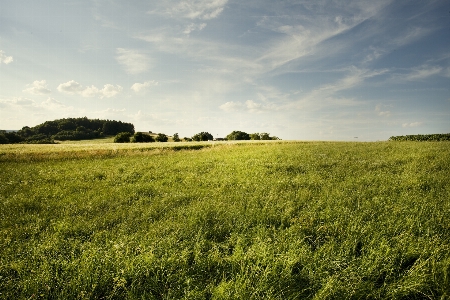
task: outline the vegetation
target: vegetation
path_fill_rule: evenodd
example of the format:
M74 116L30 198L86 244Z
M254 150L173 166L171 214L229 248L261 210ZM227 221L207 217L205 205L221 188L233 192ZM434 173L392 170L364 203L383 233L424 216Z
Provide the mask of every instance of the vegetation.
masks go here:
M450 133L446 133L448 134L441 134L415 135L395 136L393 136L388 139L391 141L450 141Z
M450 182L450 149L448 143L381 142L377 143L271 142L227 144L197 143L178 143L166 148L160 144L48 145L0 145L0 298L7 299L376 299L447 299L450 295Z
M122 132L120 133L119 133L115 136L114 141L116 143L129 143L130 141L131 135L132 137L131 133L127 132Z
M249 135L251 140L280 140L279 138L275 136L271 137L269 133L254 133Z
M89 119L85 117L83 118L70 118L51 121L47 121L34 127L25 126L20 130L16 132L12 132L8 133L4 132L0 132L0 144L29 143L54 143L54 140L58 140L62 141L69 140L83 140L99 138L104 135L115 135L121 132L128 132L133 135L134 131L134 125L130 123L124 123L120 121L109 120Z
M167 142L168 140L168 136L162 133L158 133L158 134L155 139L158 142Z
M208 132L202 132L195 134L192 138L193 141L204 141L213 140L213 135Z
M247 133L240 131L234 131L232 132L226 136L226 139L229 140L250 140L250 135Z
M136 143L146 143L155 142L155 139L149 134L144 133L140 132L136 132L131 140L131 142Z
M174 142L181 142L181 138L180 140L178 133L175 133L172 138Z

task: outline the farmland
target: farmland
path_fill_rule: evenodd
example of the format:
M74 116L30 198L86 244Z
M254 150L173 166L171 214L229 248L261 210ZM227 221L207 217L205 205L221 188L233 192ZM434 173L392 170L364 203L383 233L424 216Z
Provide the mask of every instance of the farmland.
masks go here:
M7 299L322 299L448 299L450 294L450 144L446 142L385 142L363 143L337 142L261 142L194 143L110 144L0 145L0 298Z

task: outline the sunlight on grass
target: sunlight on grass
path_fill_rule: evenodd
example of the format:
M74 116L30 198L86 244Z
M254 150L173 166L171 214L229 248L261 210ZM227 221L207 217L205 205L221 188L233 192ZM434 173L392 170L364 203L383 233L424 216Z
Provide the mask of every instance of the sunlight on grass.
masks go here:
M450 295L450 182L450 148L448 143L381 142L377 143L299 142L278 142L268 143L199 143L107 144L9 145L0 147L1 180L0 197L0 298L117 299L374 299L444 299Z

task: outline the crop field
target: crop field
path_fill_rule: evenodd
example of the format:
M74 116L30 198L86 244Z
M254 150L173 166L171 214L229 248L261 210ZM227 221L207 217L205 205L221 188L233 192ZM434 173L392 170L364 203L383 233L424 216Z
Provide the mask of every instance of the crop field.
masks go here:
M68 143L53 145L0 145L0 299L450 299L450 142L384 142L362 143L340 142L294 142L274 141L247 143L206 143L98 144Z

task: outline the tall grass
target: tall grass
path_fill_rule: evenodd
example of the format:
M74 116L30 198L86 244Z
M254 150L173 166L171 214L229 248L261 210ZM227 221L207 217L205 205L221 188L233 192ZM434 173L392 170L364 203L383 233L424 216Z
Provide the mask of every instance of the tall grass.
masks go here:
M450 298L450 148L448 143L381 142L377 143L276 143L231 144L185 149L118 148L116 152L105 146L92 151L77 148L58 152L51 148L20 153L1 148L0 167L0 297L5 299L18 298L65 299L439 299Z

